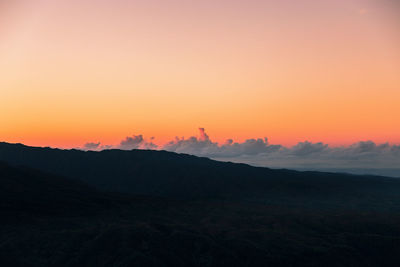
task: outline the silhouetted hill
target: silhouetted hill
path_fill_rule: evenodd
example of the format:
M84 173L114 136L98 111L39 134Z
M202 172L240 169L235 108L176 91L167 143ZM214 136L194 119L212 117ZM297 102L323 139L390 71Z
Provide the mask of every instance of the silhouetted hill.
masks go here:
M311 205L315 207L323 205L373 208L382 209L400 209L400 180L393 178L317 172L302 172L252 167L248 165L214 161L209 159L163 151L139 150L126 151L116 150L109 150L98 152L87 152L76 150L66 150L30 147L18 144L0 143L0 159L14 165L24 165L61 176L78 179L99 189L111 192L121 192L152 196L177 197L194 199L198 198L235 199L261 201L265 203L291 203L297 205Z
M3 220L6 215L10 217L20 213L37 215L38 214L50 216L59 215L80 215L99 210L103 211L106 207L110 209L117 207L126 201L121 197L100 192L79 181L65 178L53 175L26 167L12 167L3 162L0 162L0 208L2 212Z
M280 266L397 266L400 259L400 216L399 212L379 211L366 211L354 208L320 209L304 206L295 207L282 203L273 205L255 202L201 198L196 200L141 197L100 192L80 182L24 167L13 167L0 162L0 266L41 266L178 266Z

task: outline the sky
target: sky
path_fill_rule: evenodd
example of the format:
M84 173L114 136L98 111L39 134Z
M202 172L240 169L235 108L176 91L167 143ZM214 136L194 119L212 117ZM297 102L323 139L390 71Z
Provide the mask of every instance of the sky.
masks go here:
M77 147L89 142L99 142L103 145L119 145L122 139L141 135L158 147L164 147L170 142L178 142L175 136L189 138L202 126L220 147L229 139L242 144L249 140L267 137L270 144L292 147L304 142L328 144L333 147L350 147L370 140L375 144L389 143L391 147L400 144L400 5L394 0L287 0L275 1L245 0L212 0L194 1L172 0L112 0L22 0L0 1L0 141L24 143L28 145L67 148Z

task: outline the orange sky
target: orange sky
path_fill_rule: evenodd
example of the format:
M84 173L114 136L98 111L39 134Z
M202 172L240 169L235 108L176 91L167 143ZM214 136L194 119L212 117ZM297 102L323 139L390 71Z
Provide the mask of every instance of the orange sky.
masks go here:
M197 135L197 127L204 127L214 141L224 142L228 137L240 141L249 138L268 137L271 143L291 145L303 140L320 141L336 145L352 143L361 140L400 143L400 37L399 6L394 0L334 0L276 1L236 0L204 1L154 0L143 1L67 0L17 0L0 2L0 141L21 142L29 145L75 147L92 140L111 145L132 134L142 134L147 137L156 136L155 143L163 143L175 137Z

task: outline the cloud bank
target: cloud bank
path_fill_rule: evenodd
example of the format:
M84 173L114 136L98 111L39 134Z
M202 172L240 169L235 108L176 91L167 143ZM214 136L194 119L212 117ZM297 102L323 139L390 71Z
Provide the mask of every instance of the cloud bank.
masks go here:
M221 144L212 141L203 128L199 128L199 137L192 136L186 139L177 137L173 140L163 145L159 146L153 143L153 137L148 140L141 135L134 135L126 138L117 145L111 146L103 146L99 143L88 143L84 145L83 150L123 149L123 150L140 149L152 149L183 153L212 158L218 160L246 163L251 165L278 168L288 168L306 170L341 171L357 173L366 173L395 176L400 178L400 145L390 145L389 143L377 144L371 141L361 141L348 146L332 147L324 143L301 142L291 147L287 147L269 143L267 138L249 139L241 143L228 139L225 143Z

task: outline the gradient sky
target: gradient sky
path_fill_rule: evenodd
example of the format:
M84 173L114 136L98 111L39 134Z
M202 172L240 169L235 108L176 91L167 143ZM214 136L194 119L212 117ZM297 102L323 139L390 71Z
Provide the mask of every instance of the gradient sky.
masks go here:
M205 127L214 140L221 142L230 137L238 141L258 137L268 137L271 143L291 145L303 140L320 141L335 145L349 144L361 140L400 143L400 7L395 0L290 0L271 1L205 0L201 1L161 0L132 1L124 0L14 0L0 2L0 141L21 142L29 145L75 147L89 141L116 143L127 135L142 134L148 137L155 136L155 143L163 143L177 136L189 136L195 134L198 127Z

